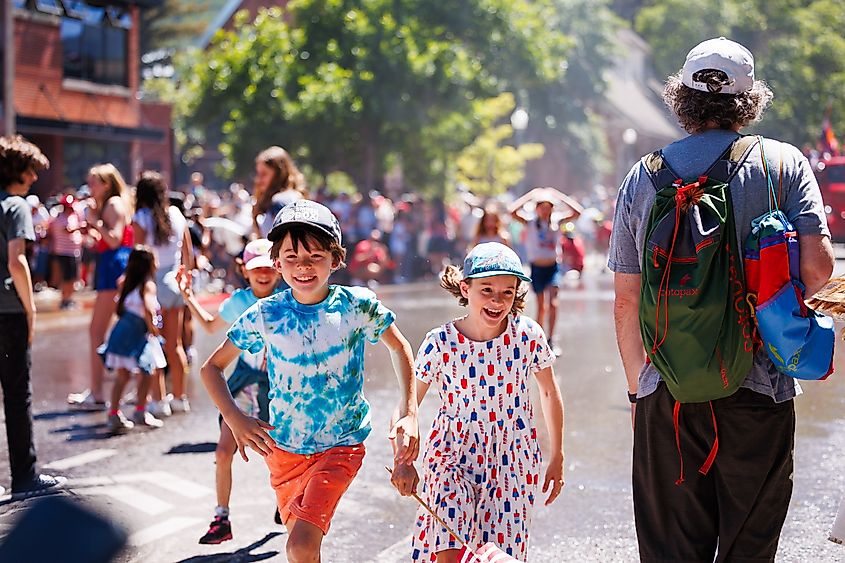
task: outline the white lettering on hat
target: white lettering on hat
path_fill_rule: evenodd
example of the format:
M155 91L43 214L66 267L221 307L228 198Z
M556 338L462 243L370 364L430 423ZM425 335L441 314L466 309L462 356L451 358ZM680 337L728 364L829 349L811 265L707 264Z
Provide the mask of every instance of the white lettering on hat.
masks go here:
M284 210L281 219L281 223L294 222L305 222L309 223L318 221L318 213L312 209L303 209L295 208L293 209Z

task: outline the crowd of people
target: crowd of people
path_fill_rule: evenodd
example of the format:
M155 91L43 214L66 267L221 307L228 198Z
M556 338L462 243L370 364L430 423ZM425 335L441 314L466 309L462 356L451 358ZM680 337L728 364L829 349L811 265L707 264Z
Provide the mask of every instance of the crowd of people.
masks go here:
M83 249L90 248L95 299L90 328L91 388L67 399L78 407L107 411L109 432L162 427L161 417L191 410L186 385L191 314L205 329L228 328L227 336L200 369L201 380L220 413L215 517L199 543L219 543L232 538L229 505L232 458L254 450L266 460L277 505L276 521L286 526L288 561L318 561L336 506L361 467L370 426L370 407L363 395L364 344L382 342L390 352L400 393L389 431L394 453L391 481L401 495L419 495L432 506L420 508L409 549L412 560L451 563L466 559L461 550L497 552L496 561L526 560L534 500L555 501L564 485L563 402L554 374L556 298L561 276L581 273L587 246L610 243L608 266L614 273L616 337L626 377L633 429L633 506L642 561L773 561L791 497L797 381L776 365L745 314L738 322L748 329L729 341L718 328L750 304L734 262L761 217L781 216L798 232L800 289L812 294L827 282L835 264L821 196L808 162L795 147L775 140L741 135L742 128L758 120L773 95L754 75L753 56L743 46L720 37L691 50L680 73L669 77L663 97L690 135L637 162L622 183L612 227L569 196L553 188L535 188L513 202L479 206L370 194L360 198L309 191L287 151L273 146L257 155L253 190L208 191L197 174L188 192L172 193L158 172L144 171L131 190L112 164L93 166L83 190L60 194L56 212L46 213L22 200L49 160L22 137L0 139L0 294L0 367L14 494L29 494L62 485L63 479L36 473L30 408L29 353L36 311L25 248L40 220L47 260L34 256L34 266L60 286L67 307ZM436 277L467 314L429 330L416 355L395 324L396 317L365 284ZM195 299L195 281L222 264L219 253L238 264L243 281L214 315ZM420 451L417 409L432 386L441 403L421 458L422 479L415 463ZM528 384L536 380L549 439L544 463ZM128 418L121 410L131 376L138 378L133 412ZM117 373L108 404L103 389L104 367ZM538 301L535 319L523 313L529 287ZM695 474L684 473L684 460L702 464ZM779 167L770 166L766 155L778 155ZM748 362L731 362L733 350ZM701 343L719 339L715 350ZM347 272L348 284L333 276Z

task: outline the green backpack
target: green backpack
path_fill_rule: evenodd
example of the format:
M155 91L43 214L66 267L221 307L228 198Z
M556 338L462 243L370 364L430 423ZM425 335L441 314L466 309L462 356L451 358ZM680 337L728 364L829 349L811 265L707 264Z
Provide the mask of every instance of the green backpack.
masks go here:
M729 186L731 180L757 142L755 136L739 137L702 176L690 183L672 171L659 151L645 157L643 163L657 192L647 225L647 235L642 267L639 315L642 338L649 361L655 366L677 403L705 402L732 395L743 382L752 366L754 351L754 326L751 309L747 303L741 251L738 244Z

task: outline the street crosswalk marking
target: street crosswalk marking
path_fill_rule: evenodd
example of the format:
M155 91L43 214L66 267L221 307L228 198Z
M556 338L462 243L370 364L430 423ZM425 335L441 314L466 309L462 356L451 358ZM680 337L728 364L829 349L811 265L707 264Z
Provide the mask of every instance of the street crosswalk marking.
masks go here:
M213 493L210 488L200 485L164 471L153 471L141 473L118 475L114 477L114 481L118 483L139 482L146 482L161 488L192 499L202 498Z
M90 463L103 460L116 455L117 451L113 449L95 449L84 453L48 463L43 467L62 471Z
M126 504L138 510L150 515L159 515L173 508L171 504L161 500L134 487L123 485L107 485L81 489L77 491L79 494L102 496L107 496Z
M145 528L134 533L128 539L129 544L136 547L145 545L173 534L182 530L196 525L202 522L201 518L187 517L174 517L149 527Z

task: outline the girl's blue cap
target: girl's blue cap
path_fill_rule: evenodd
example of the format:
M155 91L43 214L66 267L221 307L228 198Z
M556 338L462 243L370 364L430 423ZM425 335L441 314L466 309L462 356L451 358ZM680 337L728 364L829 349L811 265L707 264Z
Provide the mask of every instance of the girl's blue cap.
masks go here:
M524 274L521 261L516 253L506 245L494 242L477 244L469 253L464 261L463 272L464 279L480 278L501 275L513 275L523 281L530 282L531 278Z

